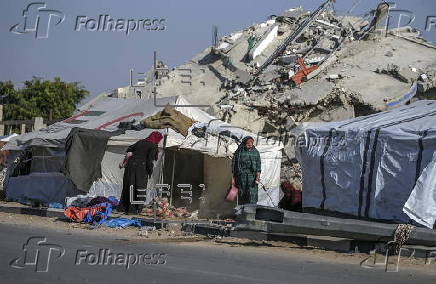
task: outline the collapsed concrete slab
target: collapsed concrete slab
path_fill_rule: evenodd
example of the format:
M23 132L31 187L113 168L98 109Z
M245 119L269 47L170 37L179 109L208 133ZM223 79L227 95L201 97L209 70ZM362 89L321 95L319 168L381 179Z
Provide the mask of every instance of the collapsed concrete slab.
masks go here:
M325 1L313 13L300 7L287 10L278 16L271 16L267 21L256 24L222 37L212 46L206 48L191 60L162 76L146 79L143 86L129 87L121 92L127 97L136 95L138 89L144 98L182 95L211 114L237 126L255 133L263 132L273 136L290 135L300 123L319 121L326 122L351 118L394 108L418 99L436 99L436 47L421 38L418 31L409 27L387 30L379 25L386 16L386 4L375 7L373 20L349 15L341 16L336 13L330 1ZM293 167L294 144L285 144L285 167ZM282 178L295 179L292 174Z

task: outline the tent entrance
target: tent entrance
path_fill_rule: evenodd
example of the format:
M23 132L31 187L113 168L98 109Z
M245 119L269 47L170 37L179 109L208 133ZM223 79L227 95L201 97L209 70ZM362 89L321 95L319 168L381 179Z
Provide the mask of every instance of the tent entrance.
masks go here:
M171 195L169 198L171 204L176 207L186 207L189 211L193 211L199 209L202 194L204 185L204 176L203 169L204 167L203 154L198 152L183 149L173 148L175 147L165 149L165 157L163 175L163 184L170 186L171 191Z
M172 187L172 196L171 201L173 206L180 207L187 207L188 211L199 210L199 218L228 218L233 217L233 209L236 205L236 202L225 202L224 197L230 184L231 174L231 159L224 157L212 157L200 152L183 149L173 148L167 148L165 154L165 161L163 175L163 183Z

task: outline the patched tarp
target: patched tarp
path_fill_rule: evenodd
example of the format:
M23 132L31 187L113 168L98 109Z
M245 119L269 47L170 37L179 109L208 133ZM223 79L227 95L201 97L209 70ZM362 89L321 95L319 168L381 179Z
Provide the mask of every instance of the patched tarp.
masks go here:
M433 196L425 201L413 203L409 200L409 211L415 212L416 216L405 214L403 210L406 202L413 196L423 196L423 194L412 194L424 170L428 167L436 150L436 101L419 101L410 105L400 107L396 109L367 116L339 122L309 125L305 129L297 144L298 158L301 164L303 172L303 207L309 207L345 213L361 217L408 222L412 219L424 218L428 220L428 216L419 216L424 209L418 207L429 208L436 198L434 187L420 187L425 191L427 196ZM431 175L426 172L426 176L436 176L430 164ZM432 215L436 215L434 209Z
M66 155L65 160L65 173L66 177L70 178L79 190L84 192L88 192L93 182L101 178L102 176L101 163L107 147L107 143L110 137L119 135L122 131L117 131L111 132L99 130L94 130L79 128L73 128L66 139L65 148Z

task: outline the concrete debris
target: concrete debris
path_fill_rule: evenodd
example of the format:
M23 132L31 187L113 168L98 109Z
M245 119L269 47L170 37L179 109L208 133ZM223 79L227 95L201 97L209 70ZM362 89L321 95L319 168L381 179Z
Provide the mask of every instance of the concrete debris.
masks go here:
M280 62L280 64L284 65L288 65L295 64L295 61L297 57L296 55L284 55L279 58Z
M393 64L387 64L389 65L385 68L381 69L377 68L375 72L377 73L390 75L391 76L405 83L409 83L413 82L417 80L418 76L416 68L401 68L397 65Z
M425 73L421 74L418 80L417 85L417 89L419 94L418 97L423 99L427 98L428 99L436 99L436 71L430 72Z
M338 80L343 78L344 77L340 74L329 74L327 78L327 80L332 81Z
M389 57L393 57L393 52L391 51L387 51L389 52L386 52L385 56Z
M422 39L415 30L409 27L387 30L383 25L388 7L384 1L370 14L374 17L370 20L354 16L337 16L331 1L326 1L312 13L300 7L286 10L279 16L272 16L268 21L248 27L221 38L216 45L207 48L188 62L167 73L159 74L160 79L141 87L145 98L155 96L161 97L183 95L192 103L205 106L206 111L234 125L255 133L266 132L279 135L296 128L305 122L343 120L357 116L370 114L408 103L411 99L436 98L436 47ZM283 178L294 180L300 178L290 161L295 157L292 142L285 145L284 172L289 172Z

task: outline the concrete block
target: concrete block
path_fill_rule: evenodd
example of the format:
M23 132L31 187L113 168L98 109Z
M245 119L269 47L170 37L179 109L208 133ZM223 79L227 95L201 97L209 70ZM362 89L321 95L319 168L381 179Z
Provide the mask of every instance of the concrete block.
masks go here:
M230 231L230 237L241 238L259 241L266 241L268 240L268 236L266 233L257 231L247 231L249 230L243 231L236 230L234 231Z
M262 38L252 49L249 53L250 59L252 60L254 59L262 53L268 46L268 45L272 43L277 36L278 34L278 25L274 24L268 30L262 37Z
M269 221L282 223L283 221L284 215L283 211L279 210L277 210L274 208L257 208L256 210L255 219L258 220Z
M299 245L300 246L307 246L307 237L306 235L292 234L268 234L268 241L274 241L287 242Z
M47 217L55 217L63 219L67 219L67 218L64 213L64 211L63 209L55 208L48 208L46 214Z
M252 218L257 209L262 208L261 210L272 212L274 211L283 213L283 223L273 222L265 222L263 226L268 233L278 234L299 234L327 236L352 239L362 241L383 242L392 240L397 224L391 224L360 220L340 218L306 213L293 212L284 210L260 206L240 206L238 209L238 221L246 224L246 229L251 229L253 219ZM436 246L436 230L421 228L415 228L407 244L430 246Z
M21 207L16 207L4 206L0 206L0 212L7 213L16 214L20 214L21 212Z
M344 238L340 238L325 236L307 236L307 246L310 246L319 248L327 250L332 250L342 252L348 252L352 251L352 240Z
M234 230L245 230L258 231L267 232L268 228L268 223L264 221L260 221L256 220L257 221L250 221L240 222L234 226Z

